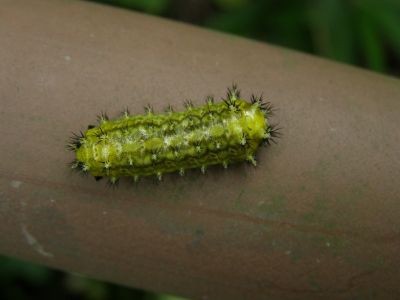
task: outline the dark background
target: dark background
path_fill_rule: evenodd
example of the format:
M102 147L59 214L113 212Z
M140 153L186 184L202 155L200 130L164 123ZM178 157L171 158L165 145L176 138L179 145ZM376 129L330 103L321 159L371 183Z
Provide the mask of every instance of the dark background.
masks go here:
M400 1L395 0L251 0L96 0L100 2L136 10L235 34L306 52L395 76L400 76ZM65 299L119 299L173 300L178 298L118 286L89 279L79 275L65 273L9 258L0 257L0 299L44 299L48 298Z
M384 73L400 76L400 1L396 0L248 0L95 0L100 2L136 10L231 33L310 53Z

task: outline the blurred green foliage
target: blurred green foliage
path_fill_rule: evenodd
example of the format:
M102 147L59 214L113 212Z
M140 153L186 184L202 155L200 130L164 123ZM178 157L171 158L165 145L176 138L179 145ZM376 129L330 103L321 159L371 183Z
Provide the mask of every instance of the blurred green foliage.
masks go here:
M96 2L102 2L108 4L124 7L131 9L138 10L152 14L160 14L164 12L167 8L169 4L170 0L100 0Z
M400 75L400 0L248 0L193 0L189 1L181 0L93 0L99 2L111 4L188 22L231 33L323 56L335 60L368 68L377 71Z
M89 300L137 300L183 300L182 298L161 294L157 294L145 291L128 288L95 280L76 274L65 273L34 264L0 256L0 299L5 300L20 300L43 299L72 300L76 299Z

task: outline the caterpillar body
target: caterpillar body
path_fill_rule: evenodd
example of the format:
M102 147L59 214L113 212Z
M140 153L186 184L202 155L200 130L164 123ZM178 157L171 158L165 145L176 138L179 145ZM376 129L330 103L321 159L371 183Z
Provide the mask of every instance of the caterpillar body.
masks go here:
M208 166L222 164L225 168L230 164L243 161L247 161L256 166L255 154L262 143L269 144L279 135L278 129L269 123L268 118L272 113L273 109L270 103L264 103L261 97L252 96L249 102L240 97L240 92L235 85L228 89L227 96L222 102L215 103L213 97L207 97L205 105L195 108L190 101L185 102L186 110L181 112L174 112L170 106L165 113L155 114L150 106L146 108L146 113L142 115L130 115L127 109L119 119L110 120L105 113L100 116L98 126L89 125L86 131L78 135L74 134L67 146L71 150L75 152L76 158L71 164L71 168L93 175L97 180L107 176L112 184L116 183L120 177L132 177L136 182L140 177L154 175L161 179L163 174L178 171L182 176L187 169L198 168L204 173Z

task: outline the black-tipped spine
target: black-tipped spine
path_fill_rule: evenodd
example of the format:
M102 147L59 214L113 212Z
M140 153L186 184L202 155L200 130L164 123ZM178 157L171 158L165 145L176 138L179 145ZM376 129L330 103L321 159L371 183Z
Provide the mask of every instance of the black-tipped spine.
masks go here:
M109 121L109 118L106 112L102 111L100 114L100 115L97 116L97 120L99 124L101 124L105 122Z
M277 125L278 124L272 124L274 125L269 125L267 129L265 134L264 143L267 145L271 145L271 143L277 144L277 142L276 140L282 136L282 128Z
M227 93L227 99L234 100L240 98L240 91L237 86L238 85L234 83L233 85L232 83L232 87L229 87Z
M82 131L80 131L79 134L73 133L69 140L68 144L66 145L66 149L71 151L75 151L80 148L82 144L82 140L84 137L84 135Z

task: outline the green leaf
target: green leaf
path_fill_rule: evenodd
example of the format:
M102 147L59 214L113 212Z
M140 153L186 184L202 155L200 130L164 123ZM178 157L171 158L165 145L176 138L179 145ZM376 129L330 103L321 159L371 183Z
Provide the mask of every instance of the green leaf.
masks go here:
M371 23L373 23L377 30L385 39L387 43L392 45L394 50L400 57L400 1L386 0L377 1L371 0L363 0L366 2L359 2L358 5L361 9L368 17Z
M232 10L244 7L244 6L249 4L250 1L248 0L214 0L213 2L225 11Z
M170 0L93 0L99 2L107 3L111 5L120 6L127 8L132 9L143 11L152 14L161 14L166 11L170 3Z
M355 55L354 50L354 38L352 24L352 11L350 6L347 2L335 0L319 0L317 5L311 5L309 12L309 23L316 52L330 58L344 62L353 63Z
M367 66L373 70L382 72L386 70L385 56L382 42L377 31L370 20L365 15L361 15L358 19L358 23L361 40L360 41L364 54Z

